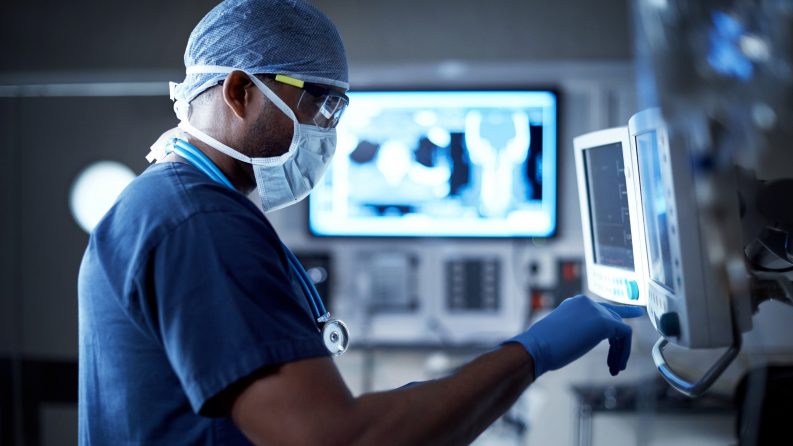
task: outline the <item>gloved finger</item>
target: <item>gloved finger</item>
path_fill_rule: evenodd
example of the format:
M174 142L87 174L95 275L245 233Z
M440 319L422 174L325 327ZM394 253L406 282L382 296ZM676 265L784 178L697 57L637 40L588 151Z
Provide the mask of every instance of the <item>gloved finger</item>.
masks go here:
M628 325L620 321L614 321L612 327L613 335L609 337L610 350L609 355L609 368L610 372L614 377L620 371L625 369L629 358L632 334L632 328Z
M615 348L616 369L620 371L625 370L631 351L632 329L629 325L619 322L615 328L617 334L614 338L609 340L615 345Z
M623 305L619 305L607 303L599 303L603 306L622 318L631 318L640 317L645 315L645 309L639 306Z
M612 376L617 376L622 371L626 369L628 359L630 355L630 347L622 340L616 340L611 350L613 350L612 361L609 365L609 371Z
M625 365L622 361L625 354L625 347L624 338L609 338L610 346L610 354L609 371L612 376L616 376L621 371L625 369Z
M621 348L619 362L619 370L625 370L630 356L631 351L632 337L632 331L629 326L628 328L631 333L617 341L621 344Z
M608 338L609 345L609 349L607 359L607 364L611 375L614 376L617 369L619 356L618 347L619 344L616 342L615 338Z

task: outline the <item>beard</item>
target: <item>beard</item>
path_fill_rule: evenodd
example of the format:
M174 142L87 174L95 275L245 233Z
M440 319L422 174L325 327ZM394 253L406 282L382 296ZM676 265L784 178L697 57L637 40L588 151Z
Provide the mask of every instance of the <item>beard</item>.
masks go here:
M245 147L251 148L249 157L273 157L282 155L288 151L292 141L293 135L293 128L292 121L286 116L277 107L273 106L265 113L262 113L256 121L245 142Z
M241 139L239 147L244 150L245 155L255 158L264 158L280 156L288 151L292 141L293 134L292 121L274 106L270 110L260 115L253 125L250 131ZM238 163L239 167L243 170L253 188L257 187L253 166L246 163Z

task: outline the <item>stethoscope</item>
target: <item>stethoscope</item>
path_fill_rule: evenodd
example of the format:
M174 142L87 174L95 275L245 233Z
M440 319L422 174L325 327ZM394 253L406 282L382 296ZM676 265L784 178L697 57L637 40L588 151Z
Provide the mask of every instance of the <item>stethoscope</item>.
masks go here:
M306 298L309 303L318 327L321 330L324 344L331 355L336 356L343 354L347 349L349 344L349 332L347 326L340 320L331 318L331 314L327 311L319 294L306 272L294 254L282 242L281 244L284 250L290 267L295 274ZM232 190L236 190L228 179L220 170L206 155L189 143L175 137L166 146L166 153L175 153L215 181L228 187Z

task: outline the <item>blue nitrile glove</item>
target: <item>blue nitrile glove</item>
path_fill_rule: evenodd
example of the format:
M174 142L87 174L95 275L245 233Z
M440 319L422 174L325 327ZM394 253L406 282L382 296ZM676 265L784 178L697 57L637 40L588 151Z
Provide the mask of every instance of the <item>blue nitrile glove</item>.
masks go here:
M639 307L598 303L583 295L579 295L565 300L553 311L530 327L527 331L505 342L516 342L521 344L533 358L535 366L535 379L546 371L558 369L581 357L604 339L608 339L610 346L607 361L611 375L615 376L625 368L630 354L632 330L630 326L622 322L622 318L638 317L645 314L644 309Z

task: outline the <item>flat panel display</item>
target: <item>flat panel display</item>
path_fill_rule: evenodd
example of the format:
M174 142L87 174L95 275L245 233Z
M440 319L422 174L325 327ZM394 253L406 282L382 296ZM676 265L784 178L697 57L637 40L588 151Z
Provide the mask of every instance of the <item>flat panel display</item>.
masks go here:
M674 286L668 217L668 207L661 169L660 151L657 141L657 132L650 131L636 136L637 151L642 202L644 212L649 276L655 282L673 292Z
M637 280L642 274L644 245L641 228L637 216L640 210L637 198L638 188L635 179L630 133L627 127L617 127L595 131L578 136L573 141L581 216L587 287L589 292L602 298L622 304L646 305L645 284Z
M633 271L634 267L634 258L628 200L622 146L620 142L588 149L583 152L588 193L590 221L590 229L592 233L594 262L598 264L622 268Z
M477 90L437 91L372 91L350 92L350 105L339 125L337 149L332 165L309 197L309 228L312 235L326 236L425 237L548 237L554 234L556 227L556 174L557 96L552 90Z

